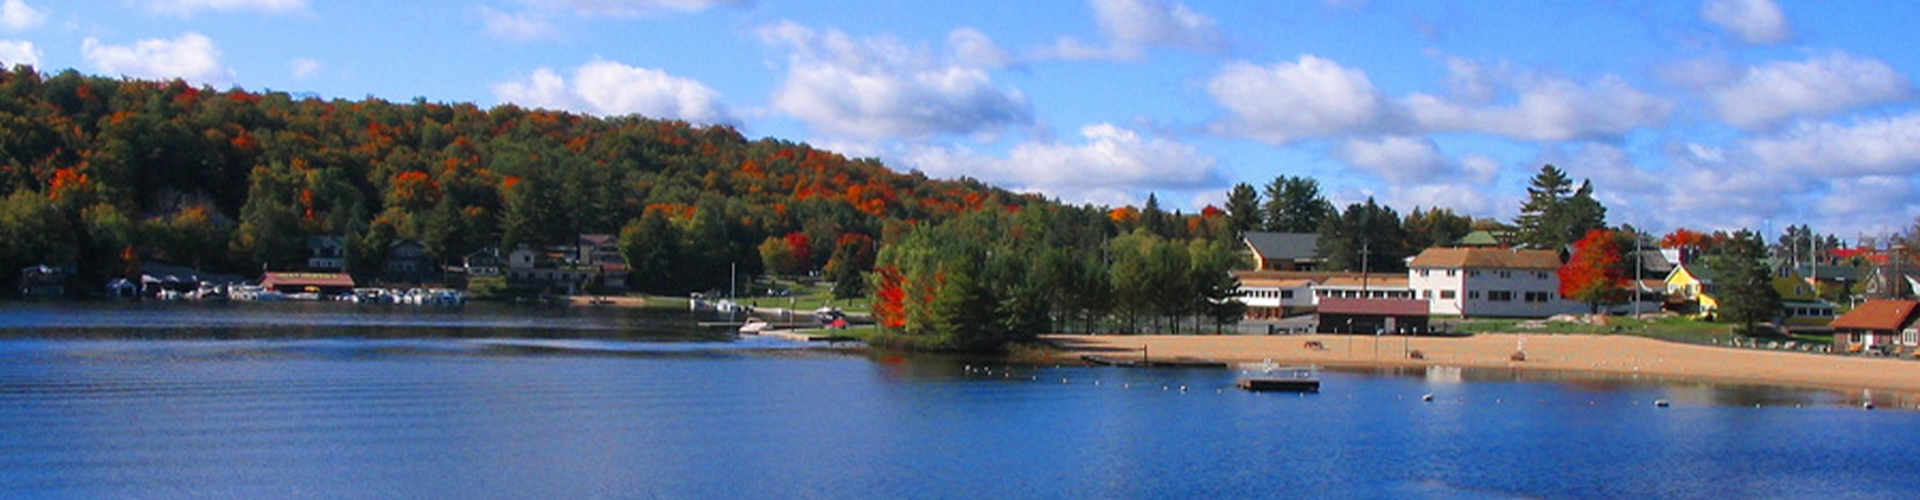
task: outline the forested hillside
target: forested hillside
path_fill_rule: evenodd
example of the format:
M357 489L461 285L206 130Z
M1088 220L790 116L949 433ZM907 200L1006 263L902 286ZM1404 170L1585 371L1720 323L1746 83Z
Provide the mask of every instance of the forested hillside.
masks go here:
M738 263L743 273L760 271L764 243L775 240L791 246L790 271L819 269L841 248L880 240L889 223L936 222L985 208L1007 210L1044 201L968 181L944 181L891 171L873 159L856 159L778 139L748 140L732 129L634 117L603 118L501 105L487 110L468 104L303 98L279 92L219 91L180 83L108 79L68 71L50 76L20 66L0 73L0 282L11 283L24 265L74 265L78 290L127 273L145 259L245 275L300 267L309 235L341 235L349 239L349 272L376 268L390 240L419 239L433 258L450 263L481 247L571 242L580 233L621 233L652 237L628 244L630 250L661 259L635 263L636 287L678 291L724 283L727 263Z

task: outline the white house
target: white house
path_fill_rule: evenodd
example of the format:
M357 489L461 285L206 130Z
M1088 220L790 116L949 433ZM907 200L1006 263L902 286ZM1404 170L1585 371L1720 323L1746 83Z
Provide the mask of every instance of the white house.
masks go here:
M1415 295L1409 287L1409 280L1399 275L1388 276L1378 274L1332 276L1314 286L1315 306L1323 299L1414 299Z
M1275 319L1306 311L1314 305L1313 289L1315 282L1311 279L1277 276L1265 273L1253 272L1239 273L1242 296L1238 299L1248 306L1247 315L1248 319Z
M1546 317L1558 314L1584 313L1587 309L1584 304L1559 297L1557 270L1562 264L1557 251L1492 248L1429 248L1409 261L1408 286L1419 299L1429 301L1431 314L1442 315L1511 317Z

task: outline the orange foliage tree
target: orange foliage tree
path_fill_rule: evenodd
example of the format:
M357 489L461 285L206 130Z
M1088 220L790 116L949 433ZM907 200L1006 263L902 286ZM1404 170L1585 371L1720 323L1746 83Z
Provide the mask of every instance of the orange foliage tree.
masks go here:
M1627 281L1625 277L1624 260L1618 234L1612 231L1594 228L1576 243L1573 257L1558 270L1560 293L1565 298L1587 303L1590 313L1597 313L1600 305L1618 303L1625 298Z

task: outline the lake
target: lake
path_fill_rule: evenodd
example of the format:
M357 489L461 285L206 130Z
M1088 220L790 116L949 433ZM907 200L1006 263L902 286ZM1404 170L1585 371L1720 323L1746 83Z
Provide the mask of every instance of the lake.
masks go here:
M797 344L699 329L683 312L472 305L452 310L328 304L0 303L0 496L11 498L1861 498L1910 498L1920 486L1920 411L1858 409L1853 394L1684 382L1458 370L1324 372L1321 394L1250 393L1234 390L1233 371L1014 366L950 358L807 349Z

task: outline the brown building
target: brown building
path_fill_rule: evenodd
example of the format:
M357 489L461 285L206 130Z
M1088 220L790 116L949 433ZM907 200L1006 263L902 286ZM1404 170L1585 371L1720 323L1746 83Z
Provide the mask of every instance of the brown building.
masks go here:
M1920 325L1916 325L1916 311L1920 309L1920 301L1910 300L1871 300L1836 318L1831 325L1835 332L1833 342L1836 350L1843 352L1911 353L1920 347Z
M1317 333L1386 334L1415 334L1428 332L1429 318L1427 301L1412 299L1381 299L1321 298L1318 306Z

